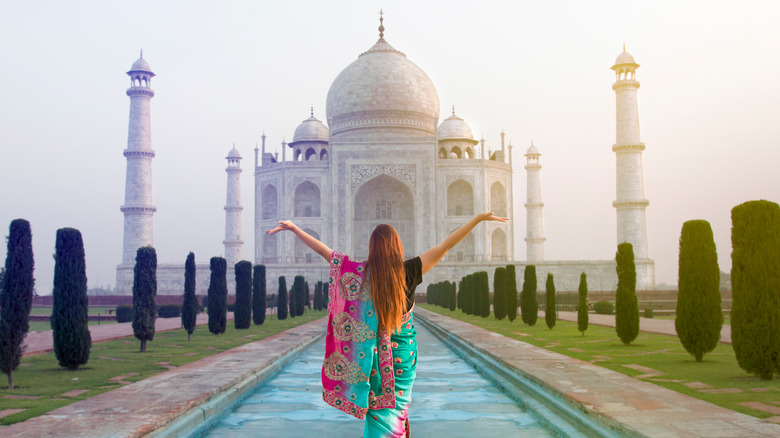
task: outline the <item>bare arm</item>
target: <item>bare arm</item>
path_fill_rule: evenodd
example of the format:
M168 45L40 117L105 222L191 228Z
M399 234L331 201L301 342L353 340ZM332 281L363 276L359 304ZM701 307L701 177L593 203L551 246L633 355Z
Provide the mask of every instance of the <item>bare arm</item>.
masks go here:
M327 261L329 261L333 251L327 246L318 240L302 230L300 228L290 221L279 221L279 225L271 230L267 230L266 233L271 235L281 231L287 230L291 231L304 243Z
M481 221L496 221L507 222L508 218L494 216L492 212L487 213L482 213L474 217L467 223L455 230L440 243L419 256L422 263L422 273L424 274L429 271L445 256L447 252L459 242L475 228Z

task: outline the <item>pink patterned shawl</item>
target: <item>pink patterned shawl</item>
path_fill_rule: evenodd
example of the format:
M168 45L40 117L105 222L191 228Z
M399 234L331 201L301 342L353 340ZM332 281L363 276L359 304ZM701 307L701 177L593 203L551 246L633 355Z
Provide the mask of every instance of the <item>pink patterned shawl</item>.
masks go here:
M353 261L343 253L334 251L331 257L326 351L322 371L323 399L330 405L360 419L364 419L369 409L395 408L393 359L390 336L386 331L378 332L378 323L366 273L365 263ZM408 321L411 312L404 317Z

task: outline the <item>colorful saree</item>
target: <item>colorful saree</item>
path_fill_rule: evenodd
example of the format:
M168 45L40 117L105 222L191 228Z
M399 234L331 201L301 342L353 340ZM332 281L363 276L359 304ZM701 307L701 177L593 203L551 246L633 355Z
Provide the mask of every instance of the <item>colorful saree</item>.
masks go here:
M327 335L325 357L322 370L323 398L326 403L359 419L365 419L364 437L408 437L407 411L411 398L411 392L416 373L417 351L416 337L411 310L403 317L402 331L391 335L384 331L377 331L378 324L364 263L352 261L342 253L334 251L331 257Z

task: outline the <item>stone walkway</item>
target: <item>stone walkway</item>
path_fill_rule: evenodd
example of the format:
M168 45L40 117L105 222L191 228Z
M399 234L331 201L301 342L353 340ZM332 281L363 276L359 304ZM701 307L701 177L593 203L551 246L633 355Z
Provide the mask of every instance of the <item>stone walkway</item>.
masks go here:
M677 336L674 320L658 319L651 319L640 317L640 331L644 332ZM589 324L610 327L615 327L615 315L604 315L589 313ZM731 344L731 325L724 325L721 330L721 334L720 343ZM558 314L560 320L577 322L577 312L568 312L560 311ZM539 310L539 316L540 320L544 320L544 311Z

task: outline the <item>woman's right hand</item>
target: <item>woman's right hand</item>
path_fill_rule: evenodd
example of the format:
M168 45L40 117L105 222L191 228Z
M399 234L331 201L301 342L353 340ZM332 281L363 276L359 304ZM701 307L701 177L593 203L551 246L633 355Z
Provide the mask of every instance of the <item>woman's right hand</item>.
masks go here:
M484 212L486 213L481 213L476 216L477 220L481 222L482 221L494 221L507 222L509 219L505 217L499 217L495 216L493 212Z

